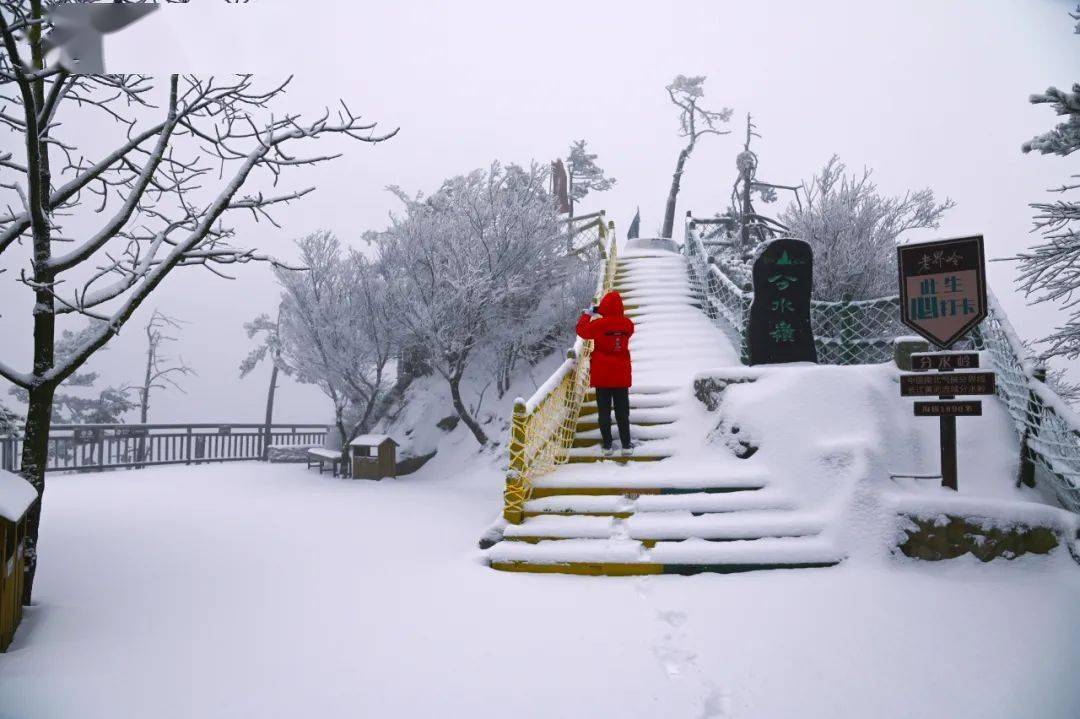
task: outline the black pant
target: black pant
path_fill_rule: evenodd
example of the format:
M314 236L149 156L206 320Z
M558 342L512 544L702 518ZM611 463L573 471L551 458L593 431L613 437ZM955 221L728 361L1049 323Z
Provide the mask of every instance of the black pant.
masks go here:
M598 421L604 449L612 447L611 424L611 411L613 403L621 443L623 448L628 448L630 444L629 417L629 401L627 388L595 388L598 411Z

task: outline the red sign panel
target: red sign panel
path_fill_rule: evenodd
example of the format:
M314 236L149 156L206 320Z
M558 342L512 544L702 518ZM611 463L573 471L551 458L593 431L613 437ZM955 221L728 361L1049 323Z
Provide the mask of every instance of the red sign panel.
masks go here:
M987 316L987 300L983 236L898 246L899 284L902 322L919 334L945 350Z

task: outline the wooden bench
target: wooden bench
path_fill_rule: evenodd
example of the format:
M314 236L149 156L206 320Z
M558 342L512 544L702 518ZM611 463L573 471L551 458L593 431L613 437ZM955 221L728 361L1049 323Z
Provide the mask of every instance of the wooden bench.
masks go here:
M307 468L318 467L320 474L322 474L326 463L330 463L333 471L333 476L338 476L341 459L341 451L324 448L311 448L307 450Z

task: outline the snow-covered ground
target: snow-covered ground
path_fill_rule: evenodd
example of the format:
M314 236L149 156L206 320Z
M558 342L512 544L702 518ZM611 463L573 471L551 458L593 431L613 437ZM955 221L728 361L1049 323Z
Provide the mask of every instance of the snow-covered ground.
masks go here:
M65 718L406 717L947 717L1075 719L1080 713L1080 612L1080 568L1066 569L1058 557L1031 557L983 565L970 557L934 565L899 559L841 564L836 568L685 577L602 578L502 573L483 566L475 541L500 508L502 481L497 458L479 454L461 428L445 440L440 457L413 476L378 483L335 479L295 465L235 464L52 477L43 527L37 599L8 654L0 656L0 717L7 719Z

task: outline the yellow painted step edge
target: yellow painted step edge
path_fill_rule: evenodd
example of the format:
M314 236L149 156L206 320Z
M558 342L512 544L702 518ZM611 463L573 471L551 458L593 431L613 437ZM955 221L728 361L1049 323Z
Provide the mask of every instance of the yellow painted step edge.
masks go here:
M494 569L502 571L537 573L556 573L595 576L630 576L653 575L663 573L664 564L652 563L601 563L577 562L570 564L532 564L525 562L492 562L490 566Z

